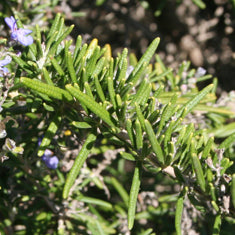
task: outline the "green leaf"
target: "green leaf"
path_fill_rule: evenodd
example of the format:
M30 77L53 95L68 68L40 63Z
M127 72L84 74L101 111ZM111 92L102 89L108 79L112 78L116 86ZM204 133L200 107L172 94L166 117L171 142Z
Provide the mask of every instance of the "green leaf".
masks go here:
M165 124L172 116L175 109L175 104L177 99L177 95L175 93L171 98L170 102L166 105L162 113L160 121L158 128L157 136L158 135L159 135Z
M213 201L216 201L217 200L216 195L216 190L215 186L211 183L209 183L210 193L211 196ZM207 176L207 179L209 182L208 178Z
M148 100L148 105L147 110L148 114L152 115L151 114L155 111L156 111L157 99L152 96L150 96Z
M171 68L167 70L157 76L151 77L154 76L150 74L150 80L151 82L155 82L160 80L173 71L172 70Z
M154 153L155 153L158 161L162 164L164 164L164 156L160 145L158 141L151 125L148 120L145 120L145 128L150 142Z
M134 53L130 53L129 58L129 64L134 67L135 67L138 62L135 54Z
M186 130L184 134L182 143L184 143L188 141L190 135L195 132L194 124L193 123L189 123L191 124L187 125Z
M206 4L201 0L192 0L194 4L198 6L199 8L204 9L206 8Z
M88 45L86 43L84 44L83 45L78 54L74 63L74 66L76 69L79 64L81 59L85 57L84 56L87 50Z
M136 161L136 159L132 154L125 152L121 151L120 153L121 157L122 157L126 160L132 161Z
M129 199L128 214L128 229L130 230L133 228L135 216L137 200L138 195L140 187L141 181L142 166L142 162L138 161L137 160L136 164L131 187Z
M67 66L71 79L73 83L77 83L77 80L75 70L73 64L73 59L71 53L72 52L68 52L67 57Z
M59 36L58 40L56 37L55 41L56 40L52 47L50 48L49 53L51 55L53 55L56 51L60 43L70 34L74 27L74 25L71 25L70 27L65 30L61 36Z
M76 127L82 129L92 128L92 127L89 123L85 122L80 122L72 121L72 123L71 124Z
M132 122L130 119L127 119L126 122L126 127L129 138L131 142L132 146L135 146L134 134Z
M119 81L124 78L126 78L127 63L127 59L128 49L126 48L124 48L122 54L121 53L121 58L119 60L117 72L115 77L115 81Z
M40 146L39 145L38 156L40 157L44 154L45 150L50 144L58 129L59 124L61 120L61 118L57 113L51 122L46 132L47 133L45 133Z
M180 108L176 114L177 118L181 117L184 118L189 112L191 112L194 107L213 89L213 84L211 84L209 85L202 90L195 96L184 105ZM183 111L186 110L185 112ZM183 117L182 116L183 113Z
M76 42L74 52L73 54L74 62L78 56L79 52L81 48L80 48L82 44L82 39L81 35L78 35Z
M144 230L138 235L155 235L155 233L153 233L153 229L152 228L148 228L150 229Z
M43 106L48 112L52 112L55 111L54 107L50 105L49 105L44 102L43 105Z
M41 35L39 29L38 30L38 34L36 40L35 39L36 45L36 58L38 61L41 57L42 59L43 53L43 51L41 41ZM37 33L37 28L40 26L36 25L36 31Z
M126 206L128 206L129 196L128 194L122 185L116 178L112 177L111 180L112 185L116 190L121 197L124 202Z
M232 198L232 202L234 209L235 207L235 174L233 174L232 177L231 192Z
M85 54L85 60L89 59L94 52L97 47L98 43L98 41L95 37L90 43Z
M92 204L107 208L108 209L112 209L112 204L107 202L100 199L89 197L81 196L80 198L79 196L79 201L84 202L90 204Z
M234 136L235 132L235 122L222 126L221 126L218 128L211 130L209 130L209 134L210 133L219 138L223 138L232 135L230 136Z
M82 91L84 88L85 81L86 82L88 82L88 75L86 70L87 69L83 67L83 64L82 66L83 68L81 70L81 78L79 80L79 86Z
M175 123L175 121L171 121L168 127L167 128L166 133L165 131L164 145L164 149L167 147L168 143L171 139L171 136L173 131L173 127Z
M57 30L54 34L54 36L52 37L47 38L46 45L45 53L46 51L48 53L50 48L53 42L54 44L55 42L55 40L59 34L59 33Z
M142 75L146 76L145 75L146 69L148 65L148 63L144 62L140 67L137 72L133 75L132 74L133 72L130 74L127 80L127 83L130 84L132 85L130 86L131 88L138 83L139 79L143 77Z
M145 130L145 119L139 105L136 103L135 104L135 109L138 119L140 122L142 129Z
M65 199L68 197L69 193L70 190L76 179L78 174L89 154L97 137L96 138L96 134L92 133L90 133L87 137L87 138L82 147L78 155L75 160L73 165L67 177L63 191L63 198Z
M106 59L103 57L97 62L97 63L93 71L91 76L94 77L96 74L98 76L101 72L103 70Z
M202 159L206 159L208 156L211 150L212 146L214 142L214 137L210 137L207 142L203 150L202 155Z
M95 69L97 62L98 59L100 54L100 48L101 47L97 46L94 51L92 55L89 59L87 59L86 63L86 67L87 73L89 77L90 78L93 73L93 72Z
M220 211L219 207L215 201L211 201L211 204L217 213Z
M148 118L148 121L153 124L154 123L156 122L159 117L159 110L154 110Z
M186 130L186 126L182 126L179 132L179 135L177 140L176 143L177 144L181 143L185 135L187 128Z
M22 60L20 57L13 55L11 55L13 59L16 63L17 64L25 71L29 74L33 74L33 72L29 67L29 66L26 61Z
M204 76L202 76L197 78L197 82L200 82L205 81L212 78L212 75L208 74ZM214 84L214 83L213 82L213 84Z
M34 80L26 77L21 77L20 80L20 82L31 89L41 93L49 96L50 97L61 100L66 100L70 102L74 99L73 98L67 91L57 87L47 84L44 83L38 80Z
M201 202L202 201L199 201L194 193L190 193L187 195L192 205L199 211L204 214L205 212L206 214L206 209Z
M176 234L179 235L181 235L182 234L181 229L181 222L183 210L184 196L180 195L178 199L176 205L175 221Z
M178 164L180 165L182 170L185 170L188 166L190 163L190 154L189 150L191 146L191 141L193 137L194 133L191 133L188 137L187 141L185 142L184 143L184 147L182 151L179 151L177 152L175 158L174 156L174 160L178 159L179 156L180 160Z
M77 88L73 87L72 85L68 84L67 86L66 84L66 89L80 102L84 105L99 117L105 122L112 127L115 127L114 120L108 111L104 108L102 106L89 96L83 93Z
M235 113L233 111L226 108L218 107L209 106L204 104L198 104L195 109L200 111L204 111L208 113L213 113L222 115L226 116L235 117Z
M96 74L94 77L95 84L96 90L96 91L101 101L104 102L105 100L105 96L101 86L98 78Z
M128 101L125 101L125 103L124 101L120 111L118 113L118 117L120 122L124 122L126 118L126 116L128 105Z
M117 108L120 109L122 108L123 104L122 100L119 94L117 94L115 95L115 99L117 106Z
M227 169L233 165L233 161L230 161L228 158L224 157L223 157L221 161L221 165L220 165L222 169L221 170L220 174L223 175L226 171Z
M91 97L93 100L94 98L92 92L92 91L88 82L85 82L84 85L85 90L87 95Z
M162 92L164 88L163 84L162 86L161 84L155 92L154 92L153 96L154 98L158 98L158 97Z
M177 180L178 178L179 183L183 184L184 182L185 184L185 180L181 171L178 167L179 166L174 165L173 168L174 168L174 172L176 176Z
M64 71L63 70L57 61L54 57L51 57L51 62L53 66L60 76L64 76Z
M141 84L137 92L133 97L132 101L130 105L133 106L135 102L136 103L140 105L144 105L149 97L151 90L152 86L151 85L147 79L144 79L141 83Z
M48 34L47 33L47 38L54 37L54 33L57 31L59 22L60 22L61 16L61 14L59 13L57 13L51 27L50 26L50 30Z
M107 233L103 230L102 224L99 222L100 221L96 219L95 221L89 221L87 224L87 226L90 233L91 231L91 234L104 235Z
M135 127L135 134L136 132L135 139L136 147L138 150L142 149L143 145L143 134L142 130L141 125L138 119L135 121L134 129Z
M109 77L107 78L108 86L108 90L111 102L113 104L113 108L116 110L117 107L115 97L115 91L113 85L113 78Z
M46 68L44 67L43 66L42 70L45 81L50 85L54 86L54 85L48 72Z
M191 157L192 159L192 163L196 176L197 182L204 193L206 190L206 183L203 172L202 167L200 161L198 157L194 152Z
M137 64L132 72L128 78L127 82L132 82L133 79L136 74L141 67L145 62L145 64L149 64L149 63L157 48L159 44L160 40L160 38L155 38L151 44L149 46Z
M221 215L219 214L218 213L215 217L215 221L214 222L212 235L218 235L222 234L220 233L221 229L220 230L221 226L221 221L222 223Z

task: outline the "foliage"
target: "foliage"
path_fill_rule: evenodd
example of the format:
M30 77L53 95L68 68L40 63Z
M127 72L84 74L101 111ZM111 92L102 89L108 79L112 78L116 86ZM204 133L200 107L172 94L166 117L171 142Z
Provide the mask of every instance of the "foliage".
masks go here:
M74 26L66 27L62 16L57 14L48 32L42 32L37 24L34 29L34 43L21 49L20 56L13 47L4 40L5 54L10 55L14 61L7 67L12 73L5 74L1 81L7 92L1 92L1 125L8 135L2 138L1 145L6 149L6 141L15 141L21 151L14 151L16 147L4 151L2 155L1 174L0 231L4 233L27 234L129 234L131 229L135 234L174 234L184 234L191 227L199 232L205 231L211 234L219 234L222 225L234 224L235 193L234 148L235 133L234 112L217 104L215 92L217 80L213 79L211 84L200 90L196 87L199 82L212 79L210 75L206 75L200 70L190 69L190 62L183 62L176 72L166 66L155 52L160 42L159 37L154 40L139 60L125 48L117 57L112 58L110 45L105 45L102 49L98 44L98 40L94 39L88 44L82 42L82 37L78 36L75 43L67 38ZM59 168L50 171L40 159L49 148L60 159ZM175 228L167 225L165 218L175 224ZM234 99L231 93L226 100ZM17 24L21 28L22 23L18 19ZM13 126L11 119L19 124ZM5 81L11 81L10 87ZM161 192L159 185L164 188Z

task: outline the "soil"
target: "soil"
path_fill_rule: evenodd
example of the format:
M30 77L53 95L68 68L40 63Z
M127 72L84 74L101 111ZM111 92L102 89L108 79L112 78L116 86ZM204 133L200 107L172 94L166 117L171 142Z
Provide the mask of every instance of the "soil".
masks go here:
M101 46L107 43L111 45L114 56L125 47L129 48L129 52L134 52L139 57L143 54L150 42L156 37L161 37L161 42L157 51L160 55L166 65L177 68L180 63L185 60L190 60L193 68L202 67L214 76L218 77L219 81L219 87L223 90L230 91L235 89L235 39L234 41L235 10L229 2L225 0L204 0L207 7L203 10L194 5L191 0L182 0L178 5L175 0L168 0L162 10L161 14L157 17L154 15L161 6L161 1L157 1L151 0L147 1L127 0L116 1L112 0L106 1L100 6L96 6L95 1L80 1L72 0L67 3L66 7L58 7L57 11L64 11L67 17L66 22L68 25L72 23L76 26L72 36L76 37L78 34L82 34L84 39L89 42L93 38L98 38ZM71 12L77 12L84 13L84 17L73 17ZM144 4L149 6L146 8L143 7Z

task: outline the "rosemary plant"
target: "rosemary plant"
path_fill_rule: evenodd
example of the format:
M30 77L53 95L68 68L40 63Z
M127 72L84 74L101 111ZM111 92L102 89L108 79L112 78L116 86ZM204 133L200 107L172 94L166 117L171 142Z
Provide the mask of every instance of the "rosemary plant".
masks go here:
M0 62L1 86L8 86L3 82L10 80L12 84L7 87L7 93L1 92L1 138L8 143L14 139L19 147L9 147L0 154L10 159L3 161L3 167L12 177L4 175L5 182L1 179L1 193L2 197L0 217L4 218L0 225L0 231L4 233L13 225L22 225L20 234L45 234L52 230L54 234L130 234L131 229L135 234L158 234L165 229L168 233L187 234L187 223L199 230L201 225L210 216L208 223L210 234L219 234L222 221L234 221L235 207L235 174L233 160L234 156L235 126L234 118L235 113L224 106L218 105L216 95L217 79L205 73L203 69L190 69L190 62L183 62L176 72L165 66L156 51L160 42L159 38L154 39L144 54L139 60L125 48L117 57L113 57L110 46L99 47L97 39L93 39L89 44L83 43L82 37L78 36L75 42L67 39L74 26L65 27L63 17L57 14L50 29L42 34L39 25L32 29L34 41L32 41L31 31L23 28L21 22L13 17L7 18L6 22L10 27L14 43L23 44L23 48L19 54L12 43L3 42L8 50L3 53L13 60ZM159 192L156 184L169 185L176 187L173 191ZM168 216L176 224L170 228L164 227L162 220ZM212 83L200 90L196 86L203 80L208 80ZM148 175L151 180L147 188L144 180ZM14 120L19 124L13 126L10 119ZM26 191L21 191L16 187L24 187ZM13 195L13 185L18 193ZM227 100L233 100L232 92ZM32 215L33 222L27 217ZM147 196L151 201L147 203Z

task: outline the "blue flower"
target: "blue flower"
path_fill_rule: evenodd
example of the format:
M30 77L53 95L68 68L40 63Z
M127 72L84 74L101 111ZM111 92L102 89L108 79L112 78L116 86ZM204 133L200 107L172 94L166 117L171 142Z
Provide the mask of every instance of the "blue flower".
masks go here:
M45 165L46 164L48 168L52 169L56 169L58 166L59 161L57 157L58 156L53 156L49 158L45 161Z
M18 30L15 18L12 16L10 17L6 17L5 20L6 24L8 25L11 30L11 40L12 38L15 42L16 41L25 46L27 46L33 43L33 39L32 36L26 36L32 32L31 30L20 28Z
M9 72L7 68L5 67L4 66L10 63L12 59L11 58L10 56L6 56L5 59L1 60L0 61L0 77L2 77Z
M43 156L42 155L42 159L45 163L48 168L52 169L56 169L58 167L59 159L58 160L57 156L52 156L53 152L47 149L46 149Z

